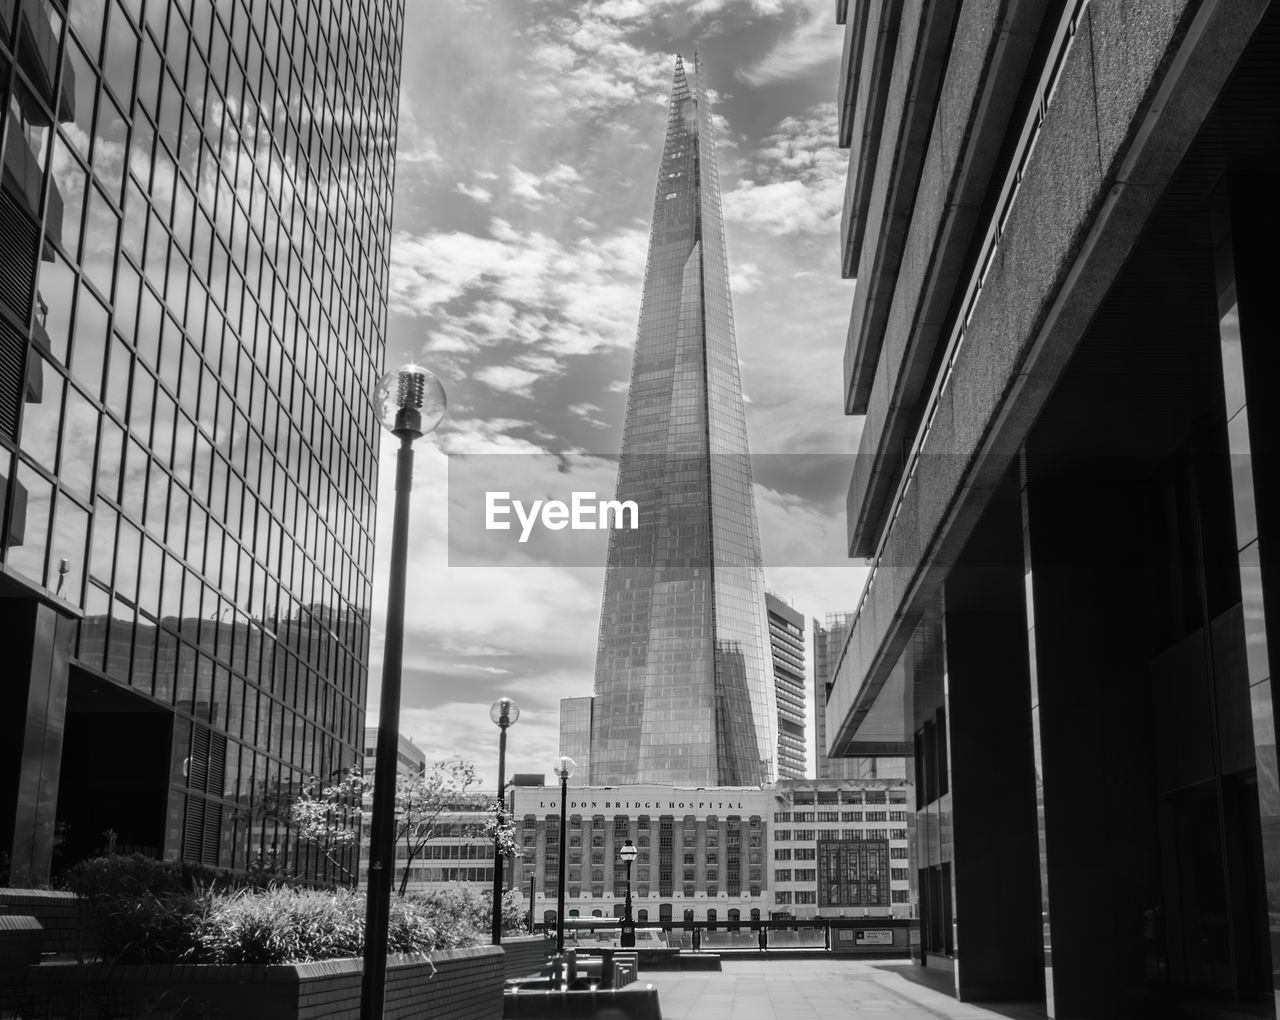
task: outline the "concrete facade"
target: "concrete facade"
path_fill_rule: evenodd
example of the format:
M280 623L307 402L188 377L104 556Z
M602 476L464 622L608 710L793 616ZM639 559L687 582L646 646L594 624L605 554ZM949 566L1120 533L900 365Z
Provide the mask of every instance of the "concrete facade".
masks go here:
M910 865L912 789L901 780L782 780L768 788L682 788L645 785L570 789L568 799L565 916L622 916L627 872L617 852L628 839L639 848L632 874L633 905L638 923L737 921L825 917L914 917L916 896ZM512 787L512 812L523 853L516 866L523 893L533 881L535 919L553 921L558 904L559 787Z
M1280 158L1280 92L1274 79L1280 12L1269 2L1070 0L921 2L840 6L845 35L838 137L851 148L841 269L858 280L845 355L844 408L865 418L848 498L849 554L870 559L872 572L836 665L824 716L828 756L854 758L897 740L913 747L923 963L949 975L959 999L1042 999L1050 1017L1193 1016L1211 999L1217 1015L1272 1015L1280 896L1280 807L1268 649L1276 639L1279 568L1265 537L1276 529L1274 295L1275 172Z

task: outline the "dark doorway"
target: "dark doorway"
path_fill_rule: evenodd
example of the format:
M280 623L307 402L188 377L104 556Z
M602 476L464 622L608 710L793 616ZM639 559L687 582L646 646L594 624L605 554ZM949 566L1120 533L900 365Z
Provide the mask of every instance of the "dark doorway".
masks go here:
M55 852L55 872L112 848L117 852L139 852L159 858L163 855L173 723L173 715L143 697L119 685L72 668L70 679L57 814L60 842Z

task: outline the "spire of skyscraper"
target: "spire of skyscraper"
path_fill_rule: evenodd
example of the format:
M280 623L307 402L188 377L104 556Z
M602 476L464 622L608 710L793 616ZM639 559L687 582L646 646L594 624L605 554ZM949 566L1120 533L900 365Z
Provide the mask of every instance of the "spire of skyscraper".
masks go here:
M696 786L764 784L773 781L777 718L770 660L761 556L732 313L710 110L696 54L690 79L681 58L676 59L664 149L657 184L645 282L625 421L617 499L637 501L644 522L640 530L611 532L600 628L590 732L589 781L594 785L644 782Z

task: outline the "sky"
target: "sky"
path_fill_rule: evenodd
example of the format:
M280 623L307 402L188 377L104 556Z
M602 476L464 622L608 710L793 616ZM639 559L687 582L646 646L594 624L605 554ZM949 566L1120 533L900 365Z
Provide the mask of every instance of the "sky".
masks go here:
M485 788L497 784L497 733L487 709L498 696L513 696L523 713L509 733L507 771L549 774L558 750L558 700L592 693L605 544L571 556L510 542L476 551L475 504L460 502L459 464L524 499L613 489L649 232L675 56L699 54L714 110L728 258L767 586L810 618L855 607L867 570L845 556L844 498L861 420L842 414L841 363L854 285L840 276L838 235L847 153L836 148L835 95L842 33L829 0L408 0L405 24L386 364L422 363L442 379L450 411L435 434L417 442L411 513L401 728L434 760L460 753L476 762ZM385 435L381 452L368 725L377 724L396 440Z

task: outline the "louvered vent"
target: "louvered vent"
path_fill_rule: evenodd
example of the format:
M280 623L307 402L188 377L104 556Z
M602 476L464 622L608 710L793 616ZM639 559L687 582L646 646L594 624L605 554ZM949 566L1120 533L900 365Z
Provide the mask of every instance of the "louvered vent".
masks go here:
M0 432L11 440L16 441L19 422L19 414L25 379L23 365L27 343L25 336L11 325L6 319L0 317ZM4 257L0 256L0 266L3 266Z
M182 856L184 860L197 861L201 860L201 847L207 804L203 797L187 796L185 808L182 847Z
M209 755L211 731L205 727L196 724L192 729L191 748L187 777L187 785L191 789L203 792L207 789Z
M39 259L39 229L6 192L0 189L0 303L9 314L9 319L0 314L0 432L16 442L23 390L24 370L28 344L26 328L30 321L36 270Z
M215 866L219 865L219 852L222 827L222 806L197 795L189 795L186 800L182 842L182 856L184 860Z

